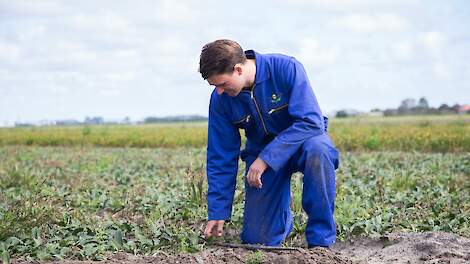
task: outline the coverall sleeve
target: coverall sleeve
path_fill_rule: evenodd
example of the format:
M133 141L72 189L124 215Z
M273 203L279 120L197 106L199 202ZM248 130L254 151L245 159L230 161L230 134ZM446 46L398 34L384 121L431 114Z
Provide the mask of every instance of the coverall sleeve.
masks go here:
M286 86L291 88L288 110L289 114L293 119L293 124L289 127L280 133L264 148L259 157L269 165L272 169L276 171L283 167L287 162L296 152L307 139L324 133L325 129L323 116L306 74L304 67L296 59L292 58L287 66L285 66L282 72L285 77L284 81Z
M207 155L207 164L206 168L208 183L208 220L227 220L231 217L233 199L236 185L236 180L238 169L238 160L240 152L240 145L241 143L239 131L221 111L222 110L218 105L217 95L213 92L209 108L208 136Z

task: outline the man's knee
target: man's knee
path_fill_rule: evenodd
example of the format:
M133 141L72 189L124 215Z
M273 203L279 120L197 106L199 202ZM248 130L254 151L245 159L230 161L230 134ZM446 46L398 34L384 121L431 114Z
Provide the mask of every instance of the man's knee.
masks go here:
M308 156L315 156L319 157L330 154L329 153L329 147L326 141L321 136L317 137L313 137L304 142L303 146L302 147L303 152Z
M302 147L304 166L308 164L310 168L311 167L317 167L321 166L326 162L332 162L336 170L339 164L339 160L338 153L335 148L331 145L331 141L327 137L322 135L323 136L313 137L309 139L304 143Z

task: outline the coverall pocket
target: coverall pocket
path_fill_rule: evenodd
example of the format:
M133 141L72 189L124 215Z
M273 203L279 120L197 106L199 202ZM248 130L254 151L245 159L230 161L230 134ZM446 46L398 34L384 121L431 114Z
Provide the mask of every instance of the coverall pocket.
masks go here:
M288 127L292 124L291 120L291 116L289 115L288 108L288 104L285 104L278 107L270 109L267 113L270 119L270 122L273 128L275 128L276 132L279 133Z
M232 124L241 129L246 129L250 123L251 119L251 114L247 114L249 115L244 116L241 118L233 122L232 123Z

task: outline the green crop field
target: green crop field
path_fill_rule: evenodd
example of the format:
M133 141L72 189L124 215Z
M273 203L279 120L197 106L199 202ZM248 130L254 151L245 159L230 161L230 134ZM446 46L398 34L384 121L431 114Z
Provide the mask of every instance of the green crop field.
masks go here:
M205 143L206 137L206 123L181 125L64 127L0 129L0 255L7 263L9 258L22 256L38 260L71 258L86 259L102 259L112 252L121 251L139 254L150 254L158 252L191 252L203 249L209 242L201 237L206 217ZM341 165L337 175L336 219L339 241L354 236L368 236L396 231L446 231L470 237L470 126L468 115L450 118L444 117L424 120L416 117L336 120L330 124L331 135L341 150ZM306 217L301 208L301 174L295 174L292 181L292 207L296 224L285 245L299 245L303 240ZM244 164L240 164L232 218L227 225L227 240L236 242L242 223L243 201L243 178Z
M442 152L470 152L470 115L455 115L453 116L416 116L394 117L374 117L335 119L330 123L329 134L339 149L345 151L361 151L374 150ZM0 145L67 146L131 147L163 147L167 148L180 147L204 147L207 139L207 123L187 123L129 126L91 126L6 128L0 129Z

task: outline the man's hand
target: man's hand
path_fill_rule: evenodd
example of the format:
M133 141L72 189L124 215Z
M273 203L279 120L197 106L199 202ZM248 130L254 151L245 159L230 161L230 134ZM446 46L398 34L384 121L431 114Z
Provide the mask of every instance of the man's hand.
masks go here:
M204 234L206 239L212 237L212 235L214 235L218 237L221 237L223 234L223 227L225 220L209 220L206 227L204 231Z
M268 167L268 166L262 159L258 157L251 165L247 174L247 180L249 185L253 187L260 188L262 188L262 184L261 177L264 172Z

